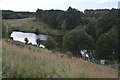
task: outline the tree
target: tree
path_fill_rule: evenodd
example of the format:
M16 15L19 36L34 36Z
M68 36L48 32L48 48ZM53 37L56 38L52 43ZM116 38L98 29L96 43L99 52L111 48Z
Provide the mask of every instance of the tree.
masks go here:
M44 10L38 9L37 8L35 16L36 20L41 20L43 11Z
M50 10L47 10L43 11L38 9L36 12L35 17L36 15L36 20L40 20L46 23L51 27L54 28L61 29L61 25L65 23L63 22L64 20L66 24L67 23L65 28L70 29L72 29L78 25L82 22L81 18L82 18L83 13L79 11L76 9L69 7L67 11L57 10L52 10L54 9Z
M95 41L96 43L97 35L97 30L96 25L95 27L96 22L95 18L92 18L89 23L86 27L85 29L86 31Z
M61 25L61 29L64 30L66 29L67 24L65 20L64 20Z
M109 31L110 32L105 33L102 35L100 37L97 41L96 52L96 57L99 59L107 59L116 58L118 55L118 41L117 28L115 27L113 28Z
M39 34L39 30L38 27L35 31L35 34L38 35Z
M117 29L118 27L117 31L118 29L118 34L120 34L120 8L118 11L118 24ZM118 35L118 44L119 42L118 47L118 52L120 52L120 39L120 35ZM118 55L118 59L120 57L120 53ZM120 0L119 3L120 5ZM120 64L120 59L119 62Z
M74 8L69 7L68 9L64 14L64 20L65 20L67 24L66 29L72 29L76 27L78 25L83 23L81 23L82 21L82 17L83 13Z
M54 39L50 37L49 36L45 42L45 47L49 49L54 49L56 47L56 43Z
M65 34L65 30L67 25L66 21L64 20L61 25L61 28L63 32L63 34Z
M37 46L40 46L41 42L42 41L38 38L39 39L36 39Z
M98 36L99 36L104 33L108 32L114 25L117 25L118 11L119 10L113 10L115 9L112 10L108 13L103 14L102 16L98 18L96 26L97 26L98 30Z
M29 41L28 38L25 38L24 40L26 45L27 44L28 44Z
M79 30L74 30L66 34L63 39L63 45L65 49L65 50L73 52L74 54L78 56L78 55L82 57L81 53L80 55L81 50L93 50L94 48L94 41L91 36L88 35L85 31L86 30L81 29Z

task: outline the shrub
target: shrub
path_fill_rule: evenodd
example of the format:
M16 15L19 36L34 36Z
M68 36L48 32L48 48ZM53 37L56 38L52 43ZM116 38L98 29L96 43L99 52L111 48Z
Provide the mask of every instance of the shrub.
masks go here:
M54 49L56 46L56 42L53 38L49 37L48 38L45 43L45 47L49 49Z
M24 40L26 45L27 44L28 44L29 41L28 38L25 38Z
M41 40L40 39L36 39L37 46L40 46L41 42Z

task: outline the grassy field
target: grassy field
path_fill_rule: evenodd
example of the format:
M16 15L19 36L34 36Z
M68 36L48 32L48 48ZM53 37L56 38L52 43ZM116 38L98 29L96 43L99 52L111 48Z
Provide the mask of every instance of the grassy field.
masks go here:
M74 58L67 56L66 55L62 57L61 58L60 53L56 53L51 51L39 48L35 46L27 45L17 42L15 42L11 40L3 40L3 52L2 56L3 60L1 61L3 61L2 65L3 69L3 77L10 78L14 77L19 78L116 78L118 77L117 72L113 69L103 66L86 61L82 59Z
M23 19L12 19L4 20L5 24L6 22L9 27L10 32L12 30L17 30L27 32L35 32L36 29L39 29L40 33L54 35L64 35L65 32L67 32L67 31L63 31L59 29L54 29L52 28L48 25L44 23L39 21L35 21L35 18L27 18Z

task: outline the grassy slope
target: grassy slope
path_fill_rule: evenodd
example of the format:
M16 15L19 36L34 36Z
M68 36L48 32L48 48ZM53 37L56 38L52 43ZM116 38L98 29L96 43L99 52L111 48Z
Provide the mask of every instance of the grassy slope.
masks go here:
M10 43L9 43L4 40L3 43L3 77L26 77L24 78L31 77L31 78L38 77L43 77L41 78L48 77L53 77L51 78L60 77L78 78L88 78L86 77L95 78L108 78L112 77L113 78L117 77L117 71L116 73L113 69L109 68L99 65L88 62L81 59L73 58L67 56L61 57L60 58L60 54L54 53L50 51L35 47L35 46L24 45L24 47L20 47L15 45L13 41L10 41ZM22 44L21 42L20 44ZM12 43L13 42L13 45Z
M0 39L0 80L2 77L2 41Z
M36 28L37 28L41 31L39 32L45 34L58 35L63 35L64 33L64 31L58 29L54 29L50 27L48 27L50 26L44 23L39 21L38 23L38 21L34 21L34 18L26 18L24 19L14 19L4 20L4 22L6 22L11 30L18 30L28 32L35 32Z

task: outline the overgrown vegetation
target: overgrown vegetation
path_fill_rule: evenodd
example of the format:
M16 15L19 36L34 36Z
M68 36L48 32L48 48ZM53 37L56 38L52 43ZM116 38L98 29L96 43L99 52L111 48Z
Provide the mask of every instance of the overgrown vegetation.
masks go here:
M117 76L117 72L112 70L112 69L95 64L88 62L85 61L81 59L67 57L67 56L60 57L60 55L56 53L57 54L55 54L50 51L41 49L37 47L23 44L23 43L16 42L9 40L3 40L3 48L2 59L3 57L2 64L2 77L5 78L104 78L111 77L116 78ZM25 46L20 46L20 45L24 45Z
M65 31L66 30L70 30L70 32L66 33L65 33L63 42L65 51L70 51L76 54L77 55L79 54L81 57L80 52L82 50L86 50L89 52L95 52L95 55L97 59L103 59L103 56L107 56L112 57L111 59L115 58L117 61L117 59L113 54L117 56L118 55L117 50L118 50L117 45L117 30L113 31L110 30L114 28L117 26L118 16L117 17L118 12L118 9L114 9L108 10L107 9L99 10L93 11L95 10L88 10L88 12L83 13L74 8L70 7L69 6L68 10L64 11L60 10L42 10L38 9L36 12L36 19L37 21L41 21L50 25L50 27ZM106 40L106 41L101 39L102 36L106 36ZM79 33L78 30L82 30L84 29L86 31ZM108 57L104 57L104 59L109 59ZM109 38L107 38L107 33L109 36ZM96 47L91 46L91 44L95 46ZM86 35L81 35L85 33ZM90 38L87 38L88 36ZM110 47L111 44L111 49ZM76 31L76 35L75 33ZM85 36L87 35L87 37ZM100 56L101 54L101 58ZM72 30L74 31L71 31ZM93 49L90 49L91 48Z
M3 57L2 55L3 61L2 59L3 63L2 66L3 70L2 74L4 79L5 78L59 78L70 77L69 73L68 75L68 70L64 68L60 65L57 65L57 63L55 63L42 56L39 56L39 54L34 53L23 48L21 51L18 47L17 47L11 46L13 47L7 46L5 43L3 46ZM14 49L12 48L14 47ZM41 54L43 54L42 52Z
M57 43L58 45L62 45L63 43L62 49L57 49L67 53L65 52L70 52L69 56L75 54L73 55L81 56L80 51L83 50L87 50L87 53L91 53L90 52L95 55L94 58L98 60L93 61L97 63L99 62L96 62L101 59L112 60L118 60L118 57L116 57L120 55L118 52L118 48L117 43L118 45L117 32L117 23L119 20L117 15L118 13L118 9L113 9L103 12L98 11L96 12L83 13L78 10L74 8L69 7L68 10L64 11L60 10L41 10L39 9L36 11L35 18L30 18L14 20L5 20L4 22L3 29L7 28L5 26L4 28L6 22L9 27L9 30L10 32L14 30L16 30L28 32L33 32L37 34L39 34L41 33L50 35L55 36L63 36L63 42L61 39L61 43ZM55 49L56 47L56 41L53 39L48 38L48 39L46 42L46 47L49 49ZM38 46L40 43L39 42L38 40ZM101 10L104 11L104 10L105 9ZM4 29L3 31L5 31ZM120 61L116 61L118 62Z
M54 49L57 45L55 40L52 38L50 37L49 36L45 42L45 44L46 48L50 49Z

